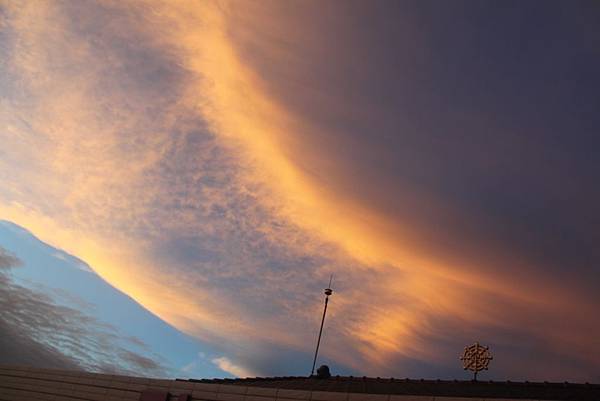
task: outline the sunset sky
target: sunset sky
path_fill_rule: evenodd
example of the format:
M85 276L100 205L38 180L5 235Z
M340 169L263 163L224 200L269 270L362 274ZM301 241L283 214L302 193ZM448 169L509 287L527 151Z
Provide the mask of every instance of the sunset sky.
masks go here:
M356 1L346 0L174 1L36 1L0 0L0 305L0 362L124 372L169 377L309 375L322 307L324 287L333 273L334 285L319 362L328 364L333 374L468 379L459 358L465 346L477 341L490 346L494 358L486 379L600 381L600 4L596 1Z

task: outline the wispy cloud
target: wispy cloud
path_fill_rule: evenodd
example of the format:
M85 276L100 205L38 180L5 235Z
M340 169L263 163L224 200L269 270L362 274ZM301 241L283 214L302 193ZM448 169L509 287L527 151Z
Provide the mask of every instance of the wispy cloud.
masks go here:
M244 378L247 377L256 377L257 375L246 369L234 363L225 356L213 359L212 362L217 366L224 371L229 373L236 377Z
M82 271L89 272L93 272L89 266L82 261L80 260L75 260L73 264L76 268ZM58 259L69 262L73 261L74 258L68 255L61 251L56 251L52 256Z
M21 262L18 258L1 247L0 248L0 271L4 273L9 269L19 266Z

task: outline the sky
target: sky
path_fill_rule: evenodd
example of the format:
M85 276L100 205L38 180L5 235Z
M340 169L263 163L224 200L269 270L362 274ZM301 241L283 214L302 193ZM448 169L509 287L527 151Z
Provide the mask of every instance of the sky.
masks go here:
M600 5L593 1L259 1L0 1L0 303L15 306L18 293L29 308L2 308L0 323L5 339L23 331L13 362L180 377L308 375L323 303L323 289L335 274L319 362L329 364L332 373L391 377L468 378L458 358L464 347L476 341L489 346L494 357L486 378L600 382L600 246L600 159L596 156L600 143Z
M42 242L25 229L6 221L0 221L0 240L3 246L0 250L0 300L3 312L0 322L2 358L1 363L36 365L54 368L110 372L157 377L213 377L234 376L230 372L220 369L217 362L226 356L207 354L208 348L164 322L146 310L133 300L104 281L84 262Z

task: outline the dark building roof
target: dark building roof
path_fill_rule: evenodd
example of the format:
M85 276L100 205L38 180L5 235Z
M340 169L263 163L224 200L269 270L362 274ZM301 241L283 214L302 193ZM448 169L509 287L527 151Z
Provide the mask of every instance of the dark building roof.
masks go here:
M190 379L185 381L204 383L210 383L299 390L375 394L417 395L431 396L497 398L551 400L600 401L600 384L583 384L567 383L492 381L474 381L407 379L334 376L328 379L322 379L302 377L282 377L260 378L230 379Z
M555 400L600 401L600 384L487 382L393 379L338 377L323 379L300 377L285 377L238 379L185 380L156 379L106 374L0 365L0 400L121 401L319 401L466 401Z

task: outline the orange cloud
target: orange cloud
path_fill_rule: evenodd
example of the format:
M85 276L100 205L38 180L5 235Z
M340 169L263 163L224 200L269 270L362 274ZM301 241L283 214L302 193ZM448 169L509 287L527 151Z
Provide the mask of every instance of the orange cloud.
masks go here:
M546 326L527 326L529 316L582 308L583 300L551 279L520 283L481 264L480 255L455 256L435 244L428 247L411 236L423 227L403 223L360 199L351 198L329 179L329 171L310 172L296 162L312 149L302 138L314 126L271 93L267 80L240 54L240 42L261 42L253 33L267 20L279 18L268 9L245 3L203 2L145 2L131 6L109 1L85 10L85 5L33 4L8 7L13 47L8 63L12 76L18 78L18 88L11 90L11 102L3 102L0 117L7 130L0 137L10 156L0 160L5 186L0 192L0 216L28 228L40 238L85 260L106 280L179 329L212 343L237 342L250 348L260 344L275 344L308 353L312 346L311 331L306 329L321 308L308 292L310 284L334 270L342 281L331 312L332 334L342 340L327 347L324 354L356 369L385 372L399 356L441 362L447 355L433 353L425 342L440 331L435 319L450 318L469 327L514 328L557 344L586 344L568 329L548 335ZM216 361L236 374L249 370L226 358ZM194 254L193 268L176 259L169 251ZM171 240L179 247L184 238L192 244L182 251L163 246ZM264 51L273 57L280 55L277 48ZM541 299L544 291L561 295ZM441 209L439 202L421 199Z

